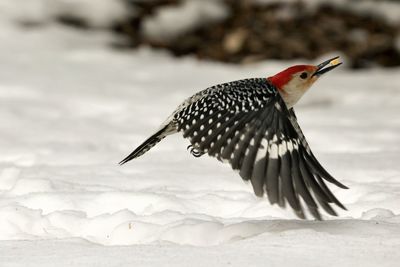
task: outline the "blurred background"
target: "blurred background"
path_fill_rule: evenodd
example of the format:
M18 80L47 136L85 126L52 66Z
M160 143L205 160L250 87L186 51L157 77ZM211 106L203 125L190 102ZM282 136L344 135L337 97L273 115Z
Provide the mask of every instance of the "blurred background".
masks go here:
M346 57L350 68L357 69L377 66L388 67L400 66L400 2L396 0L313 0L309 1L293 0L113 0L0 0L0 11L2 19L11 19L22 27L35 29L51 24L60 24L82 31L106 31L113 34L113 40L108 44L115 49L123 49L132 50L145 46L168 51L175 56L193 56L199 59L238 64L250 63L270 59L286 60L295 59L314 59L333 51L341 51Z

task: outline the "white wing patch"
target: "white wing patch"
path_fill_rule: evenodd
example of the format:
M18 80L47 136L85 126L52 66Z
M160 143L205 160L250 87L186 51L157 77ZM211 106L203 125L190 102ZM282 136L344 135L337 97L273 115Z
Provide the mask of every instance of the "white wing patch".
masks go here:
M279 158L278 149L278 145L276 143L272 143L272 145L270 147L270 158L273 159L277 159Z
M261 142L260 148L258 150L256 155L255 162L257 162L268 155L265 154L267 154L268 148L268 140L265 138L263 138Z

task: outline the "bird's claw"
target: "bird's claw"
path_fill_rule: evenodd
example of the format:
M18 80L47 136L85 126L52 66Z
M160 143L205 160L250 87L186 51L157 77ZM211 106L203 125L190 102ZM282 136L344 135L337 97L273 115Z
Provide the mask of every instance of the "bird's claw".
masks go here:
M193 147L193 145L189 145L187 148L194 157L199 157L203 155L204 154L206 154L202 151L198 150L198 149Z

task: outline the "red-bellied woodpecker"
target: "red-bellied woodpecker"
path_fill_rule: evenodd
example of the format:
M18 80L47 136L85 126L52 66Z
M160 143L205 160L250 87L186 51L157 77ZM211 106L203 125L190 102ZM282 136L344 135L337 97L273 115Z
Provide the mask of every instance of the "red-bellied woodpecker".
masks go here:
M178 132L183 132L183 136L190 140L191 153L195 156L200 156L206 153L220 160L229 162L234 170L239 170L240 176L245 180L251 182L255 194L260 197L266 194L271 204L276 203L283 208L287 201L298 217L305 219L303 207L304 203L316 219L321 219L319 207L323 208L326 212L332 215L337 215L330 205L333 203L340 207L346 209L337 199L326 185L325 180L342 188L348 188L331 176L319 163L312 152L297 122L293 107L301 97L321 75L339 66L341 62L335 57L316 66L312 65L296 65L268 78L254 78L235 81L210 87L190 97L179 106L155 134L149 138L119 164L123 164L134 158L141 156L166 136Z

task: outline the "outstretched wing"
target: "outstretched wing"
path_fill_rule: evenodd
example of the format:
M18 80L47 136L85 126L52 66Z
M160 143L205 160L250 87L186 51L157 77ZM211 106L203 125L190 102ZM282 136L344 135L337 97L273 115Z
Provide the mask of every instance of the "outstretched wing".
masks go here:
M256 195L261 197L266 194L271 204L276 203L283 207L287 201L301 219L305 217L300 199L306 204L310 212L316 219L320 219L319 206L332 215L337 215L329 204L334 203L344 209L343 205L338 201L326 185L324 180L331 182L342 188L347 188L333 178L319 163L311 151L297 122L293 109L288 110L283 100L275 88L264 78L242 80L224 84L209 88L189 99L185 103L174 115L179 131L183 131L184 137L189 139L193 147L201 153L206 153L220 160L229 162L233 169L238 170L243 180L250 180Z

